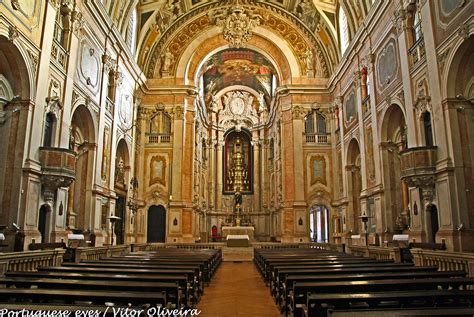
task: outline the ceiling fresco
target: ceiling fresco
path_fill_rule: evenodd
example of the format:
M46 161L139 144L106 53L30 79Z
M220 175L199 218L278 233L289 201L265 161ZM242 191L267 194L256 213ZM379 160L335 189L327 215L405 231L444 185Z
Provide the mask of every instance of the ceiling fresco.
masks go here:
M272 87L273 79L276 73L275 69L269 61L261 54L252 50L242 48L240 49L226 49L211 56L203 70L203 83L205 96L208 97L227 87L235 85L242 85L250 87L258 92L262 92L267 96L271 96L274 87Z

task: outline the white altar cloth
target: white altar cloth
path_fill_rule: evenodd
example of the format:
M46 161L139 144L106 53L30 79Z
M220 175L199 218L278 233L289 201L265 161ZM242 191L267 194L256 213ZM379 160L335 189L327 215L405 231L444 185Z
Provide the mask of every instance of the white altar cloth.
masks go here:
M222 230L222 235L225 239L228 235L248 235L250 239L253 239L254 235L254 227L250 226L223 226L221 230Z

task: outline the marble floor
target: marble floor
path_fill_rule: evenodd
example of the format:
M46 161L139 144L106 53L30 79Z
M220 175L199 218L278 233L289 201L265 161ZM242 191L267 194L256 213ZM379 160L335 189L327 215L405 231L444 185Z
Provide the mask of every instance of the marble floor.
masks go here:
M269 289L263 281L257 270L252 262L243 262L239 263L229 262L223 262L219 268L209 287L205 288L205 292L197 308L201 310L199 317L242 317L246 316L253 317L276 317L281 316L276 305L271 297Z

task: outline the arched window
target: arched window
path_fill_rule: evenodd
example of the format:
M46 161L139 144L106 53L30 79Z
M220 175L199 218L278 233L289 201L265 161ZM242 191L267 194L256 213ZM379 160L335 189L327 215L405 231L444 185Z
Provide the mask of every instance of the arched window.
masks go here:
M315 133L314 120L314 113L312 112L305 117L305 133L308 134L313 134Z
M137 24L137 13L136 9L134 9L131 16L127 30L126 39L128 46L133 54L135 53L136 40Z
M412 25L414 43L416 43L423 38L422 28L421 23L421 14L419 9L416 9L415 14L414 12L413 27Z
M164 110L160 110L151 118L150 127L150 133L153 134L171 134L171 118L168 113L167 114Z
M313 111L306 116L305 121L305 133L308 134L319 134L323 135L327 134L327 132L326 119L324 115L319 112L317 112Z
M46 116L44 128L44 135L43 146L46 147L51 147L53 144L54 131L54 127L56 119L54 114L50 112L46 114Z
M424 131L425 143L426 146L432 146L434 145L433 138L432 127L431 116L430 112L427 111L423 114L422 118Z
M63 18L61 14L61 10L58 10L55 18L54 33L54 40L62 46L64 47L65 41L64 37L65 35L63 22Z
M115 72L111 70L110 72L109 70L108 78L107 97L108 99L113 102L115 101L115 86L116 88Z
M338 19L339 23L340 43L341 55L343 55L347 48L349 44L349 33L347 19L346 15L343 9L339 7Z

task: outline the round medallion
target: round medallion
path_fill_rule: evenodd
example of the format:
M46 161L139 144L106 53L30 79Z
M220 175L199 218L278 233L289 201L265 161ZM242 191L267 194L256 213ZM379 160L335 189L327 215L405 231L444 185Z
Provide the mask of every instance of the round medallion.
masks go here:
M124 98L119 108L119 114L122 124L126 126L131 125L131 119L132 121L131 114L132 103L126 101L125 98Z
M243 100L241 99L243 98L234 98L230 103L230 109L232 113L238 115L242 115L244 111L245 105Z

